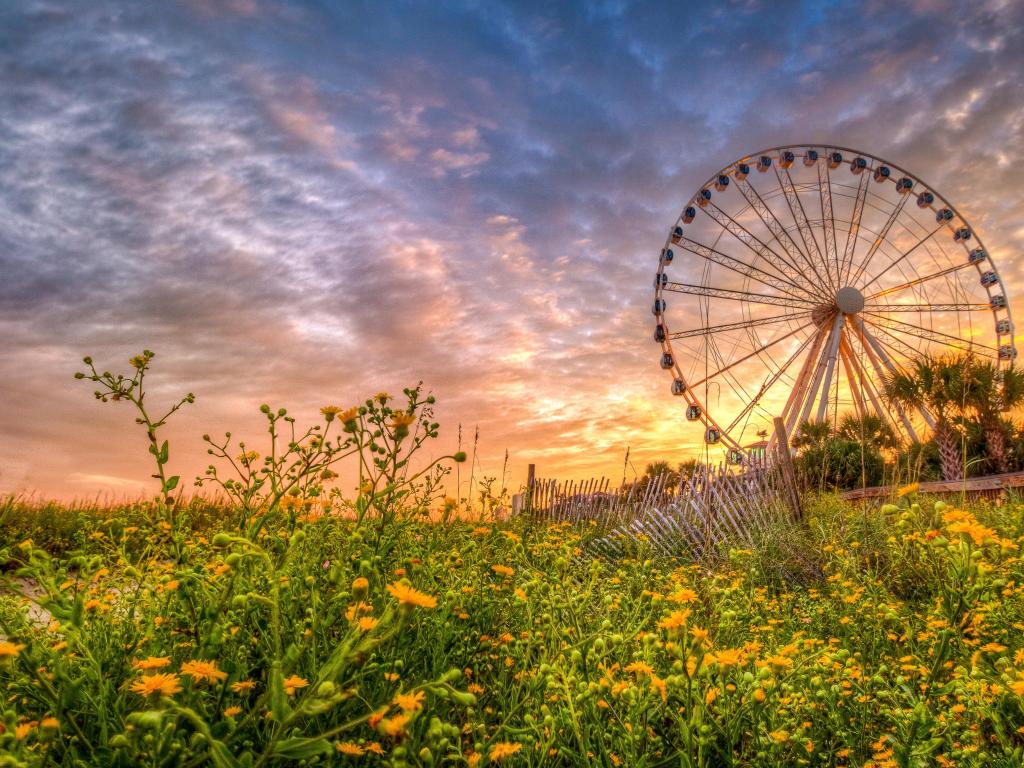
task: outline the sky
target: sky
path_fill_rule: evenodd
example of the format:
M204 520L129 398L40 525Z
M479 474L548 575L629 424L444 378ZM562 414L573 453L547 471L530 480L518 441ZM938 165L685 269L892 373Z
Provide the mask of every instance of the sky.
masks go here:
M258 436L261 403L287 407L303 423L326 404L345 405L420 382L438 398L439 453L454 448L460 424L465 448L479 428L477 475L500 476L507 449L509 485L522 483L528 462L545 478L622 477L626 448L637 471L648 461L685 459L700 442L701 430L681 418L651 339L651 280L667 229L703 181L726 163L764 147L809 141L853 146L897 163L931 182L968 217L999 264L1014 307L1024 233L1024 188L1017 165L1024 153L1024 4L1011 2L453 3L295 3L272 0L58 3L25 1L0 7L0 491L51 497L136 496L151 488L145 440L126 407L96 402L89 384L71 378L86 353L103 369L120 370L144 347L155 351L151 398L163 402L191 390L198 398L169 424L172 470L190 479L207 465L202 432Z

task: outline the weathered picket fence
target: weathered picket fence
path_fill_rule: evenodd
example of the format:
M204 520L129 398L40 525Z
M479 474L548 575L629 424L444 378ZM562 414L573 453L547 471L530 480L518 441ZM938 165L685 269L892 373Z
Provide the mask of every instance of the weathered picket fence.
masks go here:
M641 541L663 554L684 555L697 559L726 543L741 545L751 543L755 530L777 520L799 514L799 503L786 476L784 462L773 455L749 461L742 467L700 464L674 488L669 488L669 475L660 475L642 483L626 484L613 490L606 478L579 482L533 481L523 502L523 512L545 520L576 523L595 522L603 534L589 543L590 553L608 556L620 556Z

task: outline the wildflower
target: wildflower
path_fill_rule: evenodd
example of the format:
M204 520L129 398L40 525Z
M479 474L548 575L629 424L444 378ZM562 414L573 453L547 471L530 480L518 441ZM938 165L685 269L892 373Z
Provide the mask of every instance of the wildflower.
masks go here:
M681 588L667 598L671 602L682 604L690 603L698 599L698 595L694 590L687 588Z
M397 694L392 701L404 712L414 712L422 709L422 703L425 697L425 694L422 690L407 694Z
M352 581L351 588L354 600L361 601L366 597L369 586L369 582L367 578L363 577L358 577Z
M491 567L492 571L500 575L508 577L514 575L514 569L510 567L500 564L496 564Z
M362 756L365 751L362 747L357 744L350 742L339 742L335 745L337 751L343 755L352 756Z
M790 736L789 732L783 729L772 732L770 736L774 742L779 743L783 743L789 740Z
M677 610L660 620L656 625L660 628L665 629L672 633L676 632L684 627L691 613L689 609Z
M917 492L919 488L919 484L916 482L910 484L899 489L896 493L896 497L903 497L909 494Z
M15 730L15 736L17 740L22 740L26 738L33 728L33 724L28 722L23 722L16 725Z
M415 420L415 415L407 412L398 412L392 415L390 423L395 430L404 430L407 432L408 428Z
M308 681L296 675L292 675L283 681L284 688L287 695L291 696L295 694L296 690L306 687L310 684Z
M519 752L522 748L522 743L496 742L491 748L488 756L490 761L498 762Z
M194 682L199 683L199 682L214 683L226 679L227 675L226 673L218 669L215 662L198 660L184 663L181 667L181 674L190 676Z
M230 687L234 693L247 693L252 691L256 687L256 683L253 681L239 681L231 684Z
M237 706L230 706L223 711L223 715L228 718L233 718L242 713L241 707Z
M766 698L766 692L761 688L756 688L753 695L755 700L758 702L763 702Z
M343 424L345 431L351 432L355 431L355 425L359 412L358 407L353 407L344 411L337 415L338 420Z
M42 718L39 724L41 729L54 731L59 730L60 724L57 718L50 716Z
M359 618L357 622L357 626L361 631L366 632L370 631L378 625L378 621L376 618L364 616Z
M170 664L170 657L146 657L148 658L136 660L133 664L133 668L140 670L148 670L164 668Z
M639 675L651 675L654 669L649 665L643 662L639 662L634 662L626 666L623 671L635 673Z
M699 627L694 627L690 630L690 634L694 639L698 645L705 643L708 639L709 635L708 631Z
M379 722L378 729L382 734L393 738L403 733L409 720L408 716L402 712L390 718L385 718Z
M435 597L428 595L400 582L387 585L386 589L402 606L432 608L436 607L437 602Z
M320 411L326 422L331 422L342 410L340 407L332 405L321 407Z
M25 646L22 644L18 644L8 641L0 641L0 662L16 657Z
M179 678L174 673L157 673L150 675L145 675L130 686L130 690L140 695L149 697L170 696L181 691Z
M724 669L733 666L739 665L743 663L745 658L743 651L739 649L723 649L718 651L714 655L714 659L720 667Z

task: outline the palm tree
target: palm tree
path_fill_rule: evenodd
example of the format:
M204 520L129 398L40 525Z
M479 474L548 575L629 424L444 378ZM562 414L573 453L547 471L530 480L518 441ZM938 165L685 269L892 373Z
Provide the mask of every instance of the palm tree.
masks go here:
M964 470L960 448L961 436L954 425L954 419L966 399L967 379L964 374L969 364L968 359L963 357L941 358L923 357L912 362L910 371L895 373L884 382L884 393L890 403L898 404L910 409L925 409L934 419L933 438L939 453L941 470L944 480L963 480Z
M847 413L841 420L836 431L836 436L842 439L873 446L882 449L892 450L899 447L899 441L891 426L875 414L865 414L862 418L852 413Z
M832 429L827 420L817 421L812 418L799 424L791 440L792 447L797 450L810 449L820 449L832 436Z
M1012 367L1001 372L995 363L989 362L971 362L968 367L967 386L965 406L975 416L985 436L985 449L997 472L1010 472L1009 452L1007 445L1008 432L1013 427L1001 416L1001 411L1011 410L1024 402L1024 373Z

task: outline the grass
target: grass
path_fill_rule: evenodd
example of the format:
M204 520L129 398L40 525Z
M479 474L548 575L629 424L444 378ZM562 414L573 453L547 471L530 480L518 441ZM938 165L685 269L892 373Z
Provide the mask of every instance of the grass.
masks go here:
M1019 545L1024 535L1021 506L860 511L824 496L812 504L809 525L766 532L753 550L727 552L709 569L643 555L617 563L578 559L581 532L560 524L426 522L397 515L380 543L373 524L326 515L281 517L254 538L208 526L174 544L153 503L103 510L72 509L75 548L56 557L25 535L40 530L29 511L9 502L2 526L9 585L0 606L3 749L14 765L263 765L306 764L459 765L878 765L1020 765L1024 741L1024 653ZM38 600L52 618L45 627L28 617L24 581L38 585ZM49 507L47 524L61 520L59 508Z

